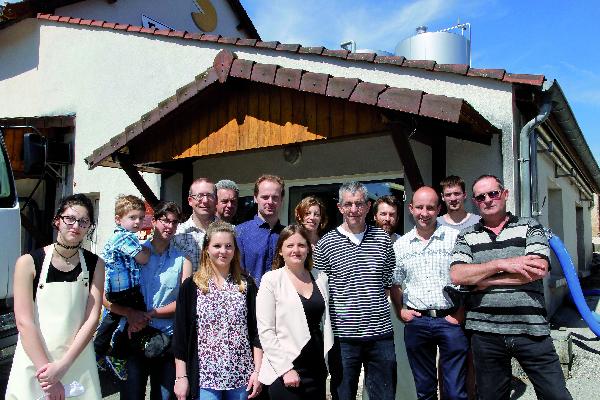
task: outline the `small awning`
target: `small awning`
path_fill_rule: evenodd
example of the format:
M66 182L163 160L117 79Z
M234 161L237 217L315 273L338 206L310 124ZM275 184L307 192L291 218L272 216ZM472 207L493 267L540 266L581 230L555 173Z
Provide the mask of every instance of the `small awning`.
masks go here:
M97 166L120 167L118 155L126 155L139 171L157 171L154 166L171 161L305 142L311 140L347 137L385 130L386 122L411 121L429 136L438 135L454 137L490 145L492 136L501 132L463 99L425 93L421 91L362 81L360 79L340 77L240 59L230 51L222 50L215 58L212 66L193 81L178 90L175 95L165 100L135 123L97 149L85 160L91 170ZM204 113L210 113L210 106L226 95L233 97L254 90L260 92L259 96L267 96L271 93L285 98L274 112L267 109L264 115L278 129L260 131L261 138L252 142L240 139L209 140L216 130L225 125L230 126L230 132L242 134L240 116L242 112L235 102L211 109L217 115L204 126L182 127L180 121ZM303 108L304 117L291 121L285 118L283 109L289 100L294 102L294 95L301 102L325 102L324 110L332 110L325 134L310 128L312 115ZM351 117L352 110L357 110L370 117L370 126L365 129L340 127L334 132L333 109L339 109L342 114ZM208 145L199 145L199 141L190 144L188 129L208 131L200 139L208 139ZM306 126L291 136L279 132L293 122ZM193 100L204 97L209 100L206 107L190 106ZM151 149L160 145L161 151Z

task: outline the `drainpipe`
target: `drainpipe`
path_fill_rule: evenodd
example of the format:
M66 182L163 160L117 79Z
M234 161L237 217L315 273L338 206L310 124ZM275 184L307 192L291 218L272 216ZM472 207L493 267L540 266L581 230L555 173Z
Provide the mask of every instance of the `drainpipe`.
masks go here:
M526 217L532 217L537 219L540 215L538 196L538 180L537 157L537 136L535 130L541 124L548 118L552 109L552 104L550 96L546 96L543 104L541 105L539 114L531 120L521 129L519 141L520 147L520 202L521 216Z

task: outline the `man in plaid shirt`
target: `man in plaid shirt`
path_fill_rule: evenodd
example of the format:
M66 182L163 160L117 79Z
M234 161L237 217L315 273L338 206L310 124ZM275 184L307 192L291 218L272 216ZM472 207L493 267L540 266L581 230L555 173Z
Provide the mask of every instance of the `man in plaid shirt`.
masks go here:
M418 399L437 398L437 379L436 358L438 347L440 354L440 365L443 377L445 398L454 399L467 399L465 380L468 342L461 326L456 307L444 294L444 287L451 284L449 272L453 248L459 231L439 224L436 220L440 207L438 194L433 188L425 186L416 191L409 206L409 210L415 221L415 227L395 242L396 267L391 295L397 315L405 324L404 338L409 362L415 383Z

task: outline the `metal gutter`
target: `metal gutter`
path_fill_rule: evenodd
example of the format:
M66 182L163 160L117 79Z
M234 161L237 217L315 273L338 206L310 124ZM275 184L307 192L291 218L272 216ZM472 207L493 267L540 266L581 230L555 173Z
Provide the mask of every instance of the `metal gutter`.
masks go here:
M579 156L587 171L584 171L584 175L587 179L593 193L600 193L600 168L591 151L578 124L569 104L560 86L556 80L552 80L549 90L554 105L552 113L561 128L562 132L568 140Z

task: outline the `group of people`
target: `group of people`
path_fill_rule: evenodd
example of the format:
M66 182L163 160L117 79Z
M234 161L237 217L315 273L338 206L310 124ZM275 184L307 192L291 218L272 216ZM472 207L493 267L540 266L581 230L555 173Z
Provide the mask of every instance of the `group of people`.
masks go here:
M441 193L426 185L414 191L408 207L416 226L402 236L397 235L398 203L393 196L384 196L371 203L366 186L356 181L340 185L337 207L343 223L326 233L327 219L325 204L314 196L305 197L295 208L296 223L285 227L278 221L286 187L282 177L263 174L253 186L257 213L251 220L232 226L240 191L232 180L195 179L187 195L193 214L183 222L181 208L173 202L161 202L153 208L151 239L142 243L136 238L145 214L144 202L134 196L120 196L115 203L115 230L99 257L81 248L82 239L94 228L92 203L82 194L63 199L52 222L57 232L55 243L18 258L14 277L15 313L20 335L7 390L7 399L101 398L96 366L122 369L122 398L143 400L150 377L150 399L326 399L326 378L330 375L330 396L335 400L356 399L361 368L370 400L393 400L397 382L397 364L390 308L404 323L404 340L418 398L465 399L477 393L479 399L509 399L512 356L518 360L531 380L540 399L570 399L546 321L542 279L549 270L549 248L542 228L536 221L511 215L505 208L509 193L496 176L484 175L473 182L473 198L481 217L465 211L467 195L464 180L452 175L441 182ZM468 385L469 370L474 371L476 384ZM368 211L373 210L374 225L367 223ZM439 217L443 199L448 213ZM100 326L98 322L102 305L104 310Z

